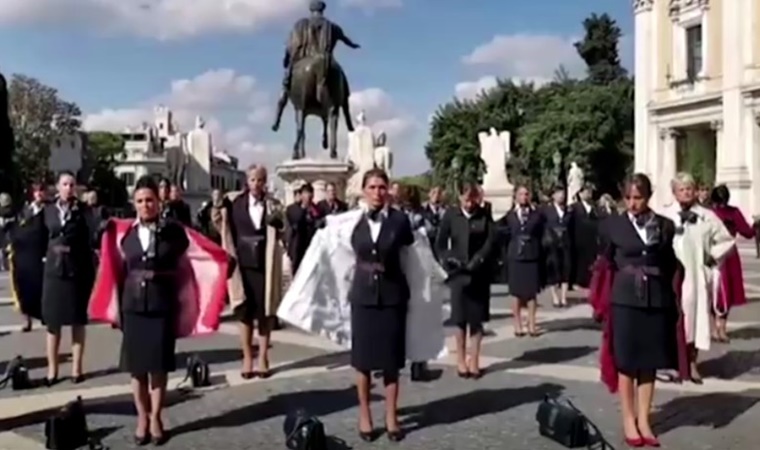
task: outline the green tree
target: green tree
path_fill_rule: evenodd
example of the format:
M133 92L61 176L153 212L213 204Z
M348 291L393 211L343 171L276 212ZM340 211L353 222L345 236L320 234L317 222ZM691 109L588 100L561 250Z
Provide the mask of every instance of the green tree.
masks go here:
M8 87L7 82L4 76L0 73L0 193L10 193L15 199L19 193L19 181L15 175L14 150L15 146L13 133L8 115Z
M416 186L424 192L428 191L433 185L433 178L432 173L426 172L421 174L410 176L400 177L394 180L395 181L405 185L409 185Z
M575 47L580 57L585 61L587 67L588 81L597 84L606 84L626 77L627 71L621 66L619 55L619 41L622 35L621 30L615 21L607 14L598 15L594 14L584 20L585 37L580 41L575 43Z
M490 129L516 131L523 123L526 112L532 109L530 100L534 88L532 84L519 85L507 80L500 80L495 88L482 93L474 100L462 100L456 99L438 108L431 122L430 131L430 139L425 148L426 155L432 166L434 182L443 185L448 191L453 191L457 182L481 182L485 166L479 153L478 133Z
M61 137L73 134L79 130L81 112L77 104L61 99L57 90L31 77L17 74L12 77L9 89L9 112L11 124L14 131L16 150L14 154L18 177L24 182L49 180L49 168L50 147L53 141Z
M128 201L127 185L113 173L118 160L124 155L124 140L120 135L106 132L90 132L87 137L87 148L84 165L88 169L86 176L88 186L97 191L100 201L105 205L113 207L123 207Z

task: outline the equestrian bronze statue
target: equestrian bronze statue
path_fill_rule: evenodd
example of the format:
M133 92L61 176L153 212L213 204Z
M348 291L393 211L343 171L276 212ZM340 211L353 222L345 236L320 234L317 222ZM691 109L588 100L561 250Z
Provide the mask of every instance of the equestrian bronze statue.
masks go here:
M313 0L310 5L311 16L296 22L289 36L283 63L285 70L282 93L278 103L275 122L272 127L273 131L278 131L285 107L289 99L295 109L296 138L293 149L293 159L305 158L305 119L312 115L320 117L323 123L322 147L329 150L330 158L337 159L337 134L339 117L342 110L348 131L354 131L349 106L350 87L347 78L342 68L333 57L333 51L339 41L354 49L360 48L345 35L341 27L324 17L325 3L320 0Z

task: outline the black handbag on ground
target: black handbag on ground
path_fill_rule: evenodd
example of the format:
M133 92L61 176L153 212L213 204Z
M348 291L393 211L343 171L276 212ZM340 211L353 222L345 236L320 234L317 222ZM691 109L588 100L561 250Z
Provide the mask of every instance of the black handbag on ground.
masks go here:
M31 388L31 382L29 376L28 370L21 356L16 356L7 365L5 373L0 380L0 389L4 389L10 382L11 390L23 390Z
M536 415L540 434L568 448L576 448L585 447L589 448L596 443L601 443L604 449L607 445L597 427L592 423L567 399L560 400L552 398L547 395L538 407ZM590 431L594 430L594 436Z
M186 376L183 382L189 380L193 388L207 387L211 385L210 376L210 370L208 364L197 355L192 355L187 360Z
M287 414L284 422L283 429L286 439L286 447L291 450L327 450L327 440L323 423L315 417L309 414L305 410L301 409Z
M47 420L45 426L46 444L46 448L52 450L73 450L88 446L95 448L90 442L88 429L83 404L80 396L77 399L69 403Z

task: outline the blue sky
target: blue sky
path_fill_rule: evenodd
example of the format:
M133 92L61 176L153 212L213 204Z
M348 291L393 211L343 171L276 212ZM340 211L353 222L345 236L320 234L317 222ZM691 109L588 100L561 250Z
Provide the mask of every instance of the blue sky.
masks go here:
M306 13L308 0L55 0L0 0L0 69L7 75L18 72L33 76L57 88L66 99L77 102L85 113L84 122L88 129L118 130L152 120L153 107L162 103L172 108L182 129L190 128L197 114L206 118L217 146L239 156L244 163L258 162L273 165L289 156L292 139L292 109L286 110L283 129L277 135L269 130L282 74L280 66L285 38L293 20ZM457 95L466 96L492 84L494 76L541 81L552 77L555 68L562 63L574 74L582 74L583 66L572 48L572 41L582 34L581 20L592 12L612 14L627 36L621 48L625 65L632 67L632 21L631 0L328 0L328 13L362 49L341 48L336 52L351 81L353 116L363 109L375 131L386 130L396 160L394 175L414 174L428 169L423 147L427 139L429 117L439 104ZM310 137L307 154L323 155L318 143L320 124L314 118L307 124Z

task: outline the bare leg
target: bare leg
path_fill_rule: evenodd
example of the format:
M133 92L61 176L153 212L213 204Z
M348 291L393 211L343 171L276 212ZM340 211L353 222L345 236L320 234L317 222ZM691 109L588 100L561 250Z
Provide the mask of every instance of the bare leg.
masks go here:
M560 304L560 300L558 290L558 285L554 285L550 286L550 293L552 297L552 303L554 307L559 307L561 303Z
M357 371L356 378L357 394L359 402L359 431L362 433L371 433L373 429L372 417L370 407L370 374L367 372L363 372Z
M57 379L59 371L59 354L61 338L61 330L59 329L54 332L48 330L46 338L46 352L48 369L47 370L47 381L53 381Z
M639 431L636 425L636 415L634 405L634 380L629 376L619 373L618 376L619 394L623 423L623 427L625 438L633 440L640 439Z
M650 424L650 414L654 395L655 377L654 373L639 374L638 380L637 393L637 421L638 429L642 437L651 439L655 437Z
M385 394L385 402L386 416L385 420L386 424L386 429L390 432L398 432L400 428L398 421L398 402L399 392L398 373L393 374L384 374Z
M259 361L260 375L266 378L269 374L269 349L271 337L271 331L273 327L274 317L268 317L258 321L258 328L259 356Z
M482 325L475 330L471 329L470 340L470 355L468 367L468 372L477 379L481 374L480 363L481 346L483 336Z
M467 374L466 349L466 326L462 325L457 328L455 335L456 349L457 365L457 369L458 373L463 374Z
M249 377L253 370L253 349L251 343L252 342L253 328L251 324L241 322L239 325L240 329L239 330L240 343L243 356L243 365L241 373L244 378Z
M530 333L534 334L538 333L536 316L537 312L537 301L534 299L528 301L528 328Z
M86 326L72 326L71 330L72 334L72 378L75 380L83 375L83 360L85 347L86 333Z
M560 286L560 299L559 301L561 306L567 306L567 295L569 287L568 283L562 283Z
M148 379L147 375L143 375L139 376L133 376L131 382L134 401L137 414L137 422L134 434L136 439L143 439L148 433L149 421L151 408L149 391L148 386Z
M522 301L518 298L514 298L512 307L513 313L513 322L514 332L515 336L520 336L524 335L522 319Z
M154 440L161 440L165 437L162 414L165 402L167 381L167 375L164 373L154 373L149 376L150 386L150 402L151 406L150 413L150 432Z
M718 338L722 342L729 342L729 337L727 333L727 317L718 317L716 321L717 333Z
M699 352L693 345L690 348L690 371L692 383L693 382L700 385L703 381L702 377L698 369L698 356Z

